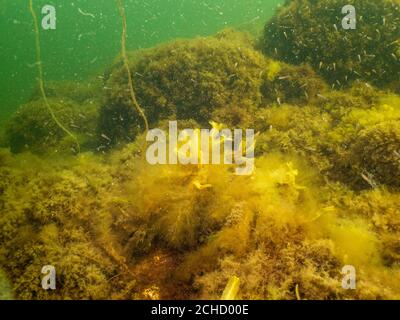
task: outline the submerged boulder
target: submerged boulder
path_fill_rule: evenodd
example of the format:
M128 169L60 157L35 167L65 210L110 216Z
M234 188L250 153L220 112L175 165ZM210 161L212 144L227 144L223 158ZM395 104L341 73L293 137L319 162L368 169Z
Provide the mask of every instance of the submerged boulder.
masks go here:
M356 0L351 3L356 9L356 30L345 30L342 26L342 20L346 17L342 12L342 8L350 3L344 0L291 0L266 24L260 45L265 53L273 58L294 64L308 63L321 75L337 88L345 87L351 84L356 79L367 81L379 87L388 87L395 88L394 84L399 83L400 71L400 5L398 0L384 0L380 1L368 0Z
M202 124L206 124L212 117L212 112L217 109L234 107L246 110L259 105L262 99L260 88L262 81L262 72L266 66L266 61L263 55L252 48L250 43L230 35L177 41L141 52L131 64L135 93L151 124L156 124L159 120L173 117L177 119L192 119ZM121 65L117 65L111 73L106 85L109 90L101 111L99 130L114 140L132 140L143 123L130 103L126 71Z
M351 159L352 167L358 170L364 183L374 187L381 184L394 188L400 188L400 121L389 121L371 127L361 132L357 141L351 149Z
M177 41L132 54L131 63L131 72L133 79L135 92L139 103L144 110L151 125L155 125L161 120L173 118L180 120L194 120L201 125L207 125L211 119L232 126L242 126L251 125L257 108L278 103L308 104L327 89L326 83L308 65L294 66L267 58L255 49L250 37L242 33L228 30L211 37ZM132 141L143 128L143 122L131 104L126 71L120 62L114 66L106 77L107 94L102 107L98 131L110 138L113 144L123 141Z
M21 106L11 118L6 125L5 136L6 143L13 153L18 153L27 151L39 154L59 153L64 152L77 151L75 143L57 124L52 117L43 100L38 99ZM65 99L48 98L48 102L58 120L70 131L75 134L82 148L87 148L94 147L96 138L95 133L98 111L98 106L94 103L84 103L80 105L73 101Z

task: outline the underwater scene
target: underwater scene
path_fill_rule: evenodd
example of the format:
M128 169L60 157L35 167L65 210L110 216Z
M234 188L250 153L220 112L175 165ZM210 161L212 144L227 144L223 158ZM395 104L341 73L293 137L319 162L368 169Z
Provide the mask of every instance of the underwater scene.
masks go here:
M348 300L400 300L400 0L0 0L0 300Z

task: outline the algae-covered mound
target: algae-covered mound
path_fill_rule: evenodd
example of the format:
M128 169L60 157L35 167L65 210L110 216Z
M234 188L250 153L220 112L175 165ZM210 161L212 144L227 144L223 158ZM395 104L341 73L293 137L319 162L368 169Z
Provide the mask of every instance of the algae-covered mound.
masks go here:
M171 117L179 119L192 119L202 123L208 123L214 110L223 107L236 107L246 109L259 105L261 101L261 94L259 89L262 81L262 72L265 67L265 59L261 54L251 48L248 42L224 37L211 37L192 40L176 41L147 51L141 52L139 57L133 61L131 66L134 83L135 93L151 124L155 123L160 119ZM141 124L140 119L131 105L127 84L125 68L118 67L113 70L109 80L106 85L110 88L101 113L100 131L115 139L125 139L132 140Z
M335 15L330 9L340 1L302 1L292 0L278 14L266 28L266 45L279 44L269 53L296 65L272 59L255 50L251 39L245 34L227 30L212 37L177 41L132 53L130 62L134 91L153 128L167 129L170 120L178 120L178 128L208 128L210 120L215 128L253 128L257 132L255 170L250 176L235 176L234 165L149 165L142 142L143 121L132 105L126 71L119 60L105 75L102 88L97 84L50 83L47 87L49 104L60 122L78 137L83 152L64 152L74 148L74 143L56 123L41 99L36 97L17 111L7 125L5 137L7 149L0 149L0 289L9 278L16 299L219 299L230 278L240 277L239 299L400 299L400 277L400 215L398 203L400 198L400 96L357 80L346 72L348 66L361 79L371 81L363 61L375 66L376 86L391 86L397 76L384 70L397 67L386 52L395 42L384 48L375 48L376 33L385 41L391 37L376 21L373 35L363 23L374 19L367 13L358 23L367 36L354 41L356 46L371 42L372 47L350 66L348 56L332 51L338 61L329 60L329 55L316 65L312 59L326 53L328 46L306 51L311 42L307 28L326 36L327 46L336 45L338 29L330 38L326 35ZM57 274L57 290L44 290L41 285L42 267L55 266ZM357 291L342 288L342 268L348 264L357 269ZM376 9L378 13L392 9L388 0L380 8L369 1L357 2L361 11ZM393 31L397 23L395 11L381 22ZM321 74L339 88L347 77L349 89L330 90ZM301 45L293 55L283 55L283 50L291 51L292 37L297 37ZM119 143L126 143L123 148L113 148L101 153L91 153ZM307 13L303 25L297 19L301 13ZM358 46L349 51L357 55Z
M399 198L399 194L389 192L383 188L375 188L374 190L357 194L352 193L341 199L342 206L347 208L347 214L355 214L366 217L373 225L382 243L382 255L386 264L393 267L399 264L400 260L399 247L400 249L400 208L398 204Z
M276 154L257 158L257 169L251 177L235 176L229 166L151 166L135 154L139 151L137 145L131 144L109 156L82 154L77 158L59 160L39 158L28 154L13 155L2 149L0 153L1 197L3 211L0 220L1 266L12 281L16 297L22 299L162 299L191 298L219 299L230 276L237 275L241 278L240 297L245 299L371 299L400 297L400 287L392 279L398 276L395 235L386 225L399 225L395 210L398 194L375 190L356 197L343 186L335 188L326 186L317 172L295 157ZM357 267L358 290L344 290L341 286L341 269L346 263ZM57 289L46 291L41 288L41 267L52 264L57 270ZM394 264L392 268L385 267L382 258ZM374 225L368 223L373 216Z
M124 265L124 261L112 247L111 220L112 211L106 209L114 201L112 195L113 186L111 176L113 172L106 164L101 165L101 157L95 158L87 154L76 159L58 160L52 159L47 161L27 153L14 156L1 149L1 175L0 200L2 211L0 218L0 242L1 254L0 263L11 280L16 298L21 299L111 299L114 292L126 299L133 299L130 290L124 297L124 288L133 285L134 281ZM57 274L57 290L43 290L41 283L43 277L42 268L49 265L55 266Z
M6 144L13 152L17 153L27 151L40 154L49 153L54 153L77 152L75 143L57 124L52 117L50 112L41 98L27 103L18 109L6 125L5 136ZM76 134L83 149L93 148L95 146L96 128L98 113L98 108L96 103L87 102L79 104L77 102L63 98L49 98L48 101L58 120L70 131Z
M400 121L392 121L390 122L383 122L362 131L360 133L357 140L351 150L352 158L352 165L362 174L359 176L364 177L364 183L374 184L385 184L393 187L400 188Z
M380 1L368 0L358 0L350 2L356 9L356 30L345 30L342 26L342 21L345 17L341 9L350 3L344 0L321 0L317 1L301 0L291 0L266 24L261 45L265 53L272 57L289 63L296 64L308 63L319 73L325 77L330 83L339 88L347 86L357 79L367 81L381 87L398 85L400 74L400 4L398 0L384 0Z
M306 65L295 66L269 59L268 69L263 75L263 83L260 89L262 93L264 106L272 103L276 103L280 104L285 103L303 105L312 103L319 99L327 89L327 85L323 79L314 72L310 66Z
M393 188L400 187L396 178L398 171L398 160L397 155L400 144L398 138L398 125L400 118L400 100L398 96L368 89L363 95L360 90L356 90L358 100L350 99L346 101L351 105L342 104L334 99L326 104L327 109L334 119L334 125L328 132L326 141L330 145L332 166L331 177L344 182L356 189L374 188L381 185Z
M207 124L212 119L233 126L251 125L256 108L277 102L282 103L306 104L314 100L325 91L327 86L323 80L307 65L293 66L266 58L254 49L251 39L244 33L227 30L212 37L177 41L137 53L132 55L131 71L133 76L135 93L152 126L162 119L173 118L178 120L191 119L203 125ZM132 141L143 125L142 121L132 106L127 85L126 70L118 63L107 77L107 95L101 111L99 134L105 134L115 143L121 141Z
M338 91L327 91L312 103L304 106L299 105L277 104L258 110L255 116L253 124L260 135L257 141L256 152L259 155L276 151L288 154L297 154L310 162L312 166L331 180L344 182L355 189L363 189L383 185L393 188L398 188L398 152L400 145L398 138L398 122L400 118L400 101L398 96L380 91L364 83L357 83L351 89Z

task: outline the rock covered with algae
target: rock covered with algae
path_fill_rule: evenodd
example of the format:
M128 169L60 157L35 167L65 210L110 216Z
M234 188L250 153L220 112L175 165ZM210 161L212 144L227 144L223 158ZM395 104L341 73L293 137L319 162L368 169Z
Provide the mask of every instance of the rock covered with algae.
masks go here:
M0 221L1 265L12 280L16 296L23 299L135 299L148 297L150 288L162 298L218 298L232 274L241 278L239 297L246 299L296 299L296 286L303 299L341 299L394 298L399 296L400 288L392 280L400 271L385 269L385 261L397 262L395 234L386 227L399 224L396 217L398 195L379 188L356 195L344 185L325 185L321 175L300 158L276 153L257 158L257 171L251 178L235 176L227 166L176 166L158 167L150 166L139 157L132 156L139 147L132 144L107 156L84 154L73 160L46 161L29 154L14 155L1 150L1 204L3 209ZM359 291L340 290L340 268L349 263L356 265L360 274ZM53 263L58 273L58 291L45 291L40 287L41 266ZM371 227L367 219L374 219Z
M360 132L357 140L352 147L351 151L351 161L353 166L359 171L366 182L373 186L374 183L383 184L397 188L400 188L400 154L399 150L400 144L400 121L389 121L372 126ZM370 176L369 182L367 177Z
M342 20L346 17L342 13L342 8L350 3L344 0L321 0L317 1L299 0L292 0L287 2L270 21L266 24L263 37L260 45L266 54L274 58L293 64L308 63L320 74L334 86L340 88L349 86L353 81L358 79L369 82L379 87L391 87L398 91L400 72L400 4L398 0L383 0L378 2L373 0L356 0L351 3L356 9L356 30L345 30L342 26Z
M134 83L135 93L151 124L155 124L158 120L173 117L180 119L192 119L204 124L208 122L214 110L223 107L227 108L236 106L248 110L260 104L261 100L261 94L259 90L262 81L261 72L265 66L265 59L263 55L249 47L248 43L221 37L211 37L192 40L180 40L142 52L138 58L134 59L131 66ZM112 72L107 84L110 88L101 113L100 129L111 137L124 138L131 136L140 122L131 105L126 87L127 82L125 70L121 67L117 67Z
M210 120L217 120L233 126L250 124L249 116L253 114L257 107L274 102L294 102L303 104L316 97L326 89L326 84L307 66L292 66L266 58L254 48L253 44L245 34L227 30L212 37L175 41L158 47L133 54L131 66L135 92L152 126L162 119L172 118L180 120L195 120L198 124L207 125ZM110 72L106 85L109 89L102 107L98 133L104 133L116 143L120 140L129 141L139 132L142 125L141 120L131 105L127 85L126 73L122 65L118 64Z
M136 53L131 65L136 93L152 124L163 129L170 118L178 118L180 126L198 128L214 118L228 125L253 127L259 132L255 173L250 177L234 176L231 166L151 166L140 156L144 151L137 134L141 129L141 120L130 105L123 68L117 63L105 78L107 95L103 102L100 121L95 116L83 127L96 129L111 144L124 140L123 149L112 148L105 154L86 152L74 157L57 158L32 155L28 150L47 155L65 138L54 127L39 100L34 100L14 116L8 135L17 137L11 151L0 148L0 266L11 280L16 297L22 299L163 299L192 298L218 299L232 276L240 277L239 299L395 299L400 297L399 270L399 185L393 172L398 172L400 98L357 80L346 90L332 91L308 64L297 66L264 57L244 35L228 31L213 37L171 43ZM76 125L80 114L77 100L86 101L82 96L56 90L48 95L52 105L65 125ZM44 291L40 285L42 265L53 264L57 270L57 291ZM341 268L348 263L357 267L357 290L344 290L341 286Z
M39 154L54 153L77 152L75 144L57 124L52 118L50 113L42 99L37 99L29 102L18 109L7 123L5 131L5 143L12 151L16 153L28 151ZM79 103L62 96L57 98L48 98L48 101L52 108L54 113L62 124L71 131L77 133L80 143L84 149L94 148L97 144L96 139L96 126L98 115L98 104L92 101L86 101Z

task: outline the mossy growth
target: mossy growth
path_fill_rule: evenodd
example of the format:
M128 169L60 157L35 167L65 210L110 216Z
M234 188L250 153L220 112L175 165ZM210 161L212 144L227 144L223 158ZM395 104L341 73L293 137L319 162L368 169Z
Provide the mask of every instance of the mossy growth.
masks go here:
M400 13L398 0L384 0L379 2L372 0L356 0L351 3L356 9L356 30L345 30L342 26L342 21L345 16L341 13L343 6L350 4L344 0L323 0L319 1L293 0L286 3L271 20L267 22L260 45L266 54L273 58L294 64L308 63L332 85L337 88L347 87L356 79L369 82L379 87L392 87L399 82L400 68L400 44L399 40L400 24Z
M149 165L144 158L142 122L130 103L125 72L118 61L104 77L106 96L102 102L101 117L97 119L97 99L78 86L75 91L48 88L50 103L60 119L72 132L91 136L96 130L102 147L125 141L123 148L110 149L106 154L85 152L74 156L53 157L54 153L70 143L54 123L40 100L33 100L16 113L7 128L7 140L11 150L0 148L0 268L12 282L15 297L19 299L219 299L229 279L235 276L241 279L238 298L246 299L400 299L399 270L400 257L399 184L399 144L400 98L361 81L346 90L332 91L307 64L291 65L265 57L253 49L253 41L245 34L227 30L213 37L174 42L132 54L131 66L136 94L153 126L166 130L170 119L178 119L179 128L208 128L210 120L222 122L218 126L253 128L257 131L255 170L251 176L235 176L233 165ZM57 271L57 291L44 291L41 286L41 267L54 264ZM357 290L343 290L341 268L348 263L357 267ZM315 1L309 1L310 8L317 5Z
M293 66L266 58L254 49L254 43L249 35L229 29L222 32L213 37L177 41L132 54L132 71L135 93L152 126L162 119L193 120L204 126L212 119L233 126L249 126L258 107L276 103L306 104L316 100L327 88L325 82L308 66ZM126 74L120 63L116 63L106 77L107 94L102 107L98 133L107 135L112 140L110 144L115 144L119 141L133 141L137 133L141 131L141 121L129 102Z
M329 152L330 146L328 138L328 134L332 128L333 124L332 116L317 106L296 106L284 104L279 106L278 104L258 111L254 124L257 130L260 134L256 146L256 154L259 155L279 152L290 155L298 155L309 161L312 166L321 172L325 172L330 169Z
M296 299L298 291L302 299L339 299L390 298L398 297L400 291L396 283L392 283L382 261L395 261L393 235L385 226L397 223L395 212L380 210L381 218L372 228L368 222L373 211L362 210L372 198L352 203L351 191L342 186L336 190L326 185L322 176L306 162L295 156L269 152L265 156L257 158L255 173L250 177L234 176L231 166L151 166L138 156L139 146L135 143L105 156L88 154L57 160L39 158L29 154L13 155L5 150L0 151L1 199L2 213L0 220L1 266L13 282L16 297L25 299L132 299L157 297L162 298L216 298L221 295L228 279L234 275L241 277L240 299ZM340 269L345 264L355 264L359 270L360 286L356 293L340 289ZM58 275L57 291L45 291L40 287L41 266L55 265ZM399 195L386 193L385 200L381 200L382 208L395 208L395 199ZM393 276L398 276L398 270L392 269ZM386 290L379 290L384 285Z
M383 173L386 170L396 170L397 161L396 156L399 144L396 138L398 123L400 119L399 98L393 95L377 94L371 99L372 105L365 101L361 105L350 107L334 107L328 102L327 107L334 120L332 127L327 134L327 143L330 147L332 168L329 174L331 178L341 181L356 189L374 188L381 184L393 188L399 188L395 178L391 178ZM379 161L380 155L384 158Z
M359 173L359 177L363 179L365 184L370 187L375 187L382 184L395 188L400 188L400 121L391 121L378 124L361 131L356 141L350 151L350 163L353 169Z
M399 100L398 96L380 91L364 83L359 83L344 91L326 91L323 95L319 95L314 102L305 106L275 103L275 105L258 109L252 121L254 128L260 133L256 147L256 155L277 151L287 154L295 154L301 156L328 178L335 181L341 181L358 190L372 187L376 185L384 185L397 188L398 184L392 179L387 179L376 172L375 167L379 170L387 170L390 162L394 165L389 170L396 173L396 155L399 147L398 142L388 136L382 136L381 140L367 141L365 134L376 127L384 127L391 123L395 128L400 118ZM373 165L362 158L364 154L371 153L365 157L372 156L374 148L387 156L386 166L377 162Z
M7 162L7 152L2 152L5 156L0 172L2 184L0 189L2 212L0 219L0 233L1 253L0 264L12 281L15 294L18 299L107 299L118 293L120 299L133 299L135 294L134 287L135 281L124 260L118 253L118 248L112 234L112 212L108 206L115 201L112 185L112 172L107 165L100 165L101 159L87 154L78 157L55 161L54 159L46 161L30 154L13 156L13 162ZM54 265L57 273L57 289L45 291L41 286L42 268L46 265Z
M306 65L296 66L290 65L276 61L270 60L268 67L268 72L265 73L263 77L264 81L261 87L261 91L263 95L263 101L264 105L268 105L272 103L285 104L296 104L301 105L310 104L318 100L320 96L323 96L328 87L324 80L315 73L310 66Z
M74 141L57 125L42 100L40 99L29 102L18 109L13 115L6 125L5 138L7 146L10 147L11 151L17 153L27 151L40 154L53 153L75 153L78 151L74 145ZM71 100L60 98L49 98L48 101L57 117L70 131L75 132L81 145L83 150L94 149L97 143L96 130L96 126L98 114L98 104L89 101L79 104Z
M9 282L6 276L3 271L3 270L0 269L0 301L7 300L11 300L13 299L13 295L11 287Z
M202 124L207 124L212 118L212 111L221 108L229 109L235 107L249 111L261 103L260 87L262 82L262 71L267 67L263 55L251 48L249 42L240 37L235 38L232 33L224 33L214 37L175 41L140 53L131 66L134 83L135 93L151 124L155 124L158 120L173 117L180 120L187 119L192 119ZM130 105L128 93L126 89L127 83L126 74L121 66L117 66L112 72L107 84L109 90L102 108L99 131L112 138L115 143L117 139L133 140L141 125L138 116Z

